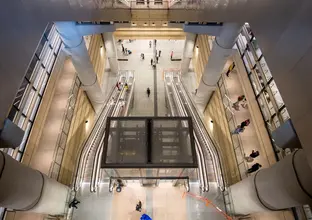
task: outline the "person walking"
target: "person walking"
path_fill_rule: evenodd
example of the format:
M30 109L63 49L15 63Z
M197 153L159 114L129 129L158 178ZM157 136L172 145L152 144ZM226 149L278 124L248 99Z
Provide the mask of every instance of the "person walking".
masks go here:
M125 49L123 45L124 44L121 44L122 48L122 52L125 53Z
M153 42L149 41L149 48L151 48L152 43Z
M250 174L257 171L258 170L262 167L262 165L258 163L255 163L255 164L251 166L252 167L248 169L247 172L248 173Z
M151 66L153 66L153 59L151 59Z
M69 204L69 208L75 207L74 208L78 209L77 205L81 202L75 198L74 198L72 202Z
M235 65L234 61L229 67L226 73L226 76L229 77L229 73L234 69Z
M173 57L173 51L171 51L171 55L170 56L172 61Z
M142 210L142 201L141 203L140 199L136 205L136 211L137 211L141 212Z
M151 92L149 87L148 89L147 87L147 91L146 91L149 98Z
M157 55L156 57L156 63L158 63L158 61L159 57Z
M161 55L161 50L157 51L159 52L158 55L159 58Z

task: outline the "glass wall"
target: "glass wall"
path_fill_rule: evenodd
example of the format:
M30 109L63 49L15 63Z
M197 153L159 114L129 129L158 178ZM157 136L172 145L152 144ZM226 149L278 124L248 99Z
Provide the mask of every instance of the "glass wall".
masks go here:
M269 132L270 133L276 129L288 120L290 119L288 112L280 93L274 80L260 48L254 35L248 23L246 23L242 29L237 41L236 46L237 46L246 69L264 119L266 122L266 126ZM278 160L282 159L286 155L292 152L290 149L285 150L281 149L274 145L274 149ZM311 215L311 211L309 206L304 206L303 210L305 211L307 217Z
M0 149L19 161L21 161L23 156L28 139L39 107L53 68L54 64L59 52L62 42L60 37L53 23L47 25L46 29L32 58L23 80L14 100L10 111L7 117L25 131L21 145L15 149ZM3 215L5 210L1 207L0 214L0 218L3 219Z
M8 118L15 123L22 129L25 131L21 145L15 149L1 149L17 160L21 161L30 132L35 119L36 114L40 104L47 84L54 64L62 42L53 24L49 24L46 29L40 41L36 51L31 61L21 85L14 100L13 105L9 113Z
M256 38L253 33L248 23L246 23L243 28L238 38L237 42L237 46L241 55L241 57L245 65L248 75L256 96L264 118L271 133L273 131L290 118L287 111L286 107L275 82L273 78L263 55L261 50L258 45Z

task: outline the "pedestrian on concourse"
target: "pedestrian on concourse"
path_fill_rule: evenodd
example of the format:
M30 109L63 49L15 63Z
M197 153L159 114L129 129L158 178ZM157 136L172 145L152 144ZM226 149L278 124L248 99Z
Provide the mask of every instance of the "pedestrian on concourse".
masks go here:
M157 55L156 57L156 63L158 63L158 61L159 57Z
M253 162L254 160L254 158L258 157L260 155L259 151L252 150L251 154L248 156L244 155L245 160L248 162Z
M140 199L136 205L136 211L137 211L141 212L142 210L142 201L141 203Z
M248 174L255 172L261 168L262 166L262 165L258 163L254 163L256 164L252 165L252 167L248 169L247 173L250 173Z
M78 208L77 205L81 202L75 198L74 198L72 202L69 204L69 208L72 208L73 207L77 209Z
M246 119L248 120L243 121L240 126L242 128L247 127L250 123L250 119Z
M122 52L125 53L125 49L123 45L124 44L121 44L122 48Z
M151 92L149 87L148 89L147 87L147 91L146 91L149 98Z
M151 59L151 66L153 66L153 59Z
M158 58L159 57L161 56L161 50L159 50Z
M156 48L157 41L158 40L154 39L155 46Z
M229 77L229 73L234 69L235 65L234 61L229 67L226 73L226 76Z
M152 43L153 42L149 41L149 48L151 48Z
M173 51L171 51L171 55L170 56L172 61L173 57Z
M259 151L252 150L252 152L249 156L252 158L255 158L259 156L260 155Z
M239 103L245 99L246 99L245 96L246 95L242 95L238 97L236 102L232 104L234 105L232 106L235 110L239 110Z
M127 55L128 53L128 52L127 48L124 48L124 54Z
M237 126L235 130L230 133L234 134L238 134L244 131L245 127L249 125L250 123L250 119L248 119L244 121L239 125Z

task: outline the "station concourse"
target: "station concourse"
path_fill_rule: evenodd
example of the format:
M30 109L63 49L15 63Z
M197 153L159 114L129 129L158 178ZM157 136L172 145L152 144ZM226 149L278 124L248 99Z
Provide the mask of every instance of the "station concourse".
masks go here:
M88 219L140 219L144 213L154 219L283 219L312 219L310 206L312 199L312 165L309 129L310 121L309 65L311 60L312 30L310 23L312 3L308 0L264 2L242 1L126 1L70 1L25 2L12 0L0 8L2 33L0 37L1 58L0 153L0 217L5 220ZM142 207L136 208L140 200Z

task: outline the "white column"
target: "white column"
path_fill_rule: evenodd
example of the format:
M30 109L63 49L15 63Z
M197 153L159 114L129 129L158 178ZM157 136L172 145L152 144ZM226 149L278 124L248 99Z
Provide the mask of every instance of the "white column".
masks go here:
M76 22L56 22L56 27L60 35L65 46L67 52L71 55L72 61L79 78L95 111L98 112L100 109L104 101L104 97L95 72L89 56L88 50L87 50L83 36L80 30L83 26L74 24Z
M182 62L181 63L181 73L183 74L188 73L191 60L193 56L193 52L195 44L196 34L192 33L186 33L186 37L184 46Z
M47 214L60 215L64 214L65 207L68 203L67 199L70 191L68 187L50 178L38 171L30 168L13 159L12 157L0 151L0 168L1 172L0 185L0 206L3 207L17 210L33 212Z
M203 73L201 81L197 90L197 96L195 101L198 106L200 111L204 111L205 108L212 94L216 87L216 85L220 77L225 64L228 59L233 53L232 49L234 45L241 30L242 25L237 23L225 23L223 26L219 36L217 36L213 44L212 50L207 64Z
M312 204L312 171L309 165L305 154L303 150L300 150L288 156L271 167L266 169L262 169L254 175L243 180L242 181L231 186L229 190L231 194L235 212L235 214L248 214L256 212L277 210L281 210L306 204Z
M113 32L107 32L103 34L104 38L104 43L106 51L106 55L108 59L111 71L112 72L117 74L119 70L119 66L117 58L117 53L116 46L113 34Z

